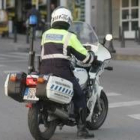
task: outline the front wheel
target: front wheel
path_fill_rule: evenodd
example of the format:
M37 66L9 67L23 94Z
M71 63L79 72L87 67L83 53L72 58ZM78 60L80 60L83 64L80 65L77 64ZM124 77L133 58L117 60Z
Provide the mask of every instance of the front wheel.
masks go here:
M56 120L50 121L48 123L47 119L47 115L46 114L42 114L38 105L36 104L34 104L32 108L29 109L28 116L28 123L29 129L31 133L35 140L49 140L51 138L55 131L57 124Z
M100 99L101 111L100 111L98 107L98 103L96 102L93 113L92 117L92 121L91 122L87 122L87 128L90 130L96 130L101 127L105 120L107 116L108 110L108 100L106 95L104 91L101 91L101 95L99 101Z

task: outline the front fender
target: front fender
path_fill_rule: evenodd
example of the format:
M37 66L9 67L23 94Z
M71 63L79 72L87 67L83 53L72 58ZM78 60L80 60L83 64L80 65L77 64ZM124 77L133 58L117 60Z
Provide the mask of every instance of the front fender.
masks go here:
M96 94L98 95L98 99L101 95L101 91L103 90L103 87L102 86L98 86L97 89L97 93Z
M92 115L94 110L95 104L100 97L101 96L101 92L103 89L103 87L102 86L98 86L94 89L96 90L93 90L92 96L90 98L87 103L87 106L90 111L90 113L87 118L86 120L91 122L92 120Z

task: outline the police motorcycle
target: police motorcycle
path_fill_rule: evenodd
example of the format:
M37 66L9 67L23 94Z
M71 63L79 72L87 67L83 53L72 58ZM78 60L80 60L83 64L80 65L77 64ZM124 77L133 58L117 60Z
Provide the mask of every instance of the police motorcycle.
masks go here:
M28 75L24 72L12 73L8 74L5 83L5 95L10 97L15 100L19 102L24 102L29 109L28 112L28 126L31 133L35 140L49 140L53 135L58 125L61 130L64 125L71 126L76 126L76 120L74 112L74 105L72 100L73 94L73 86L71 82L65 79L56 76L52 74L44 75L40 75L34 71L33 67L33 63L34 53L32 46L31 45L31 50L29 60L29 69ZM111 58L111 54L103 45L105 44L106 40L110 40L112 36L111 35L107 35L102 45L99 43L98 38L92 27L86 23L82 22L73 22L72 27L71 25L70 30L77 34L79 40L83 43L84 47L91 51L93 51L97 57L99 63L90 65L91 66L84 66L83 68L81 64L73 57L71 61L73 68L73 72L79 82L80 85L86 96L87 106L88 110L87 123L87 128L90 130L95 130L101 127L105 120L107 116L108 110L108 100L103 88L100 84L99 80L101 75L105 69L108 70L112 70L112 67L106 66Z

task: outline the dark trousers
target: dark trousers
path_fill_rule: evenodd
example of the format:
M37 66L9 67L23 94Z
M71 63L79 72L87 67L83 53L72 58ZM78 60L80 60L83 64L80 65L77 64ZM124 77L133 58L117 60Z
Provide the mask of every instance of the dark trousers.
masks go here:
M70 62L67 60L58 60L52 61L54 60L47 61L49 60L44 60L41 62L40 69L40 74L48 74L53 73L55 75L68 80L72 82L73 84L74 89L74 93L73 100L75 107L76 110L80 108L86 108L86 102L85 95L82 90L72 71L70 67Z

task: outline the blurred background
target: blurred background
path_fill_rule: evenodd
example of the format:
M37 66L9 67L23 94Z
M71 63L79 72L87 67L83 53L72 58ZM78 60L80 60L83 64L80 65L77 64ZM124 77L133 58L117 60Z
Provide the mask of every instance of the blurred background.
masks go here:
M140 0L0 0L0 10L4 10L7 12L8 16L7 18L8 22L8 33L13 33L14 28L14 24L16 24L17 30L17 32L21 34L25 34L26 30L25 23L27 19L27 14L30 9L31 9L31 5L35 5L37 10L39 10L42 19L44 19L47 23L47 16L50 17L50 15L54 8L60 5L68 7L72 11L74 19L74 20L78 20L85 21L91 24L94 28L99 36L104 36L104 35L112 30L114 38L119 38L120 34L120 30L121 32L122 28L125 32L125 37L134 39L135 37L135 30L137 30L140 25ZM0 24L0 33L3 30ZM48 14L48 10L50 11ZM112 27L112 29L108 29ZM0 16L1 18L1 13Z

